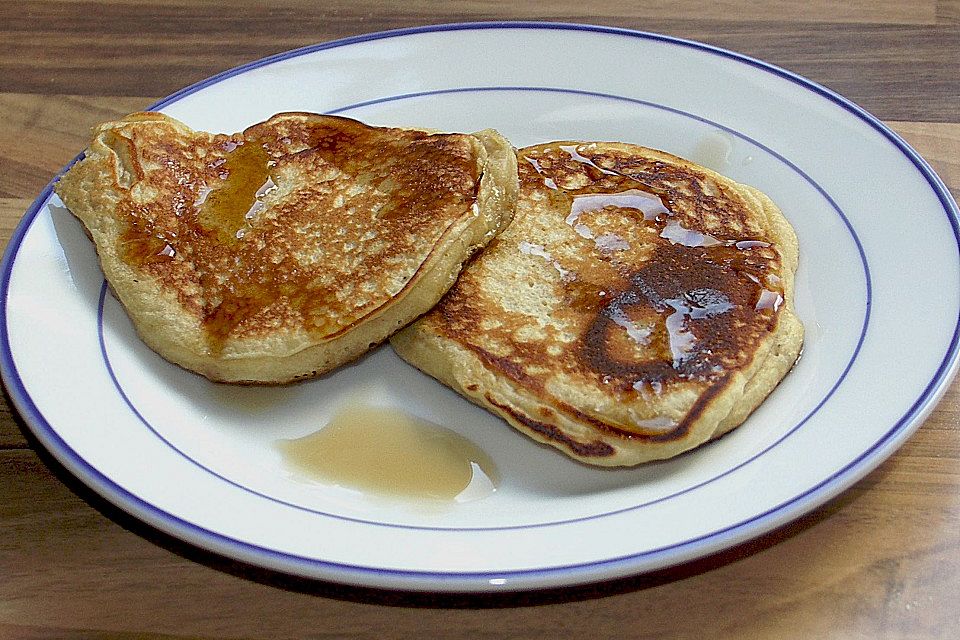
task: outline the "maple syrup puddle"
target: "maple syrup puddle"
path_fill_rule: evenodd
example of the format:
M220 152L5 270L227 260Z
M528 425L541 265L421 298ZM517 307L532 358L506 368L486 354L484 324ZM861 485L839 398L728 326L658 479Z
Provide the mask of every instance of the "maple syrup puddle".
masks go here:
M395 409L352 404L340 410L321 430L297 439L277 441L287 465L309 479L383 497L452 502L466 502L480 499L495 492L499 479L493 461L472 442L450 430Z

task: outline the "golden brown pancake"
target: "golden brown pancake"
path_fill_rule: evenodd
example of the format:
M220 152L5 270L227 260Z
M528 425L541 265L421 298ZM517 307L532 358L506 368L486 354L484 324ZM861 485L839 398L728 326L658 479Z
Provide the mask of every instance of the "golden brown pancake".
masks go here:
M198 132L161 113L139 113L97 127L85 156L62 177L55 190L93 239L105 276L145 342L166 359L218 381L276 383L317 375L355 358L431 307L455 280L464 261L493 237L512 215L516 192L516 158L510 145L494 131L466 134L433 134L417 130L371 127L350 119L306 113L282 113L233 135Z
M464 269L457 283L429 313L390 339L400 356L535 439L581 461L603 466L628 465L670 457L699 445L738 426L773 389L798 358L803 330L793 311L793 278L798 256L797 236L774 203L759 191L667 153L628 144L552 142L519 151L520 193L514 221Z

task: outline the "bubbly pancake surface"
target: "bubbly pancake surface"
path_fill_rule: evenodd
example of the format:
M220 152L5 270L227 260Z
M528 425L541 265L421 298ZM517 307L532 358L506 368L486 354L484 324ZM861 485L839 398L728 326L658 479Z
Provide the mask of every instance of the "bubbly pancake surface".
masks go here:
M199 133L162 114L142 113L99 127L86 157L61 179L56 191L93 237L108 279L148 344L171 360L219 380L278 382L322 372L358 355L431 306L455 278L463 261L490 238L511 213L509 168L487 166L489 158L510 148L497 134L430 134L423 131L373 127L345 118L286 112L234 135ZM345 340L338 339L400 306L397 316Z
M739 425L794 364L802 341L802 328L792 311L792 281L797 259L796 237L778 209L762 193L669 154L626 144L557 142L523 149L518 153L521 191L515 220L466 268L457 284L429 314L391 340L401 356L504 418L516 428L583 461L603 465L624 465L675 455Z

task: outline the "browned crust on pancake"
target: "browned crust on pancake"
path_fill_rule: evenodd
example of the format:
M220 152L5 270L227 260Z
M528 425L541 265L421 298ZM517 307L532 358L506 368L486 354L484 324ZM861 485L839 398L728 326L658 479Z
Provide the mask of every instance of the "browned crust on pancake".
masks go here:
M798 355L803 331L792 311L792 281L797 255L795 235L775 205L757 191L667 153L624 144L557 142L519 150L521 193L515 221L465 270L457 284L429 314L392 340L400 355L485 406L493 407L517 428L584 461L600 464L629 464L673 455L719 435L739 424L784 375ZM569 448L567 440L580 443L602 441L617 451L601 460ZM497 387L497 394L482 393L486 387Z
M616 450L607 443L597 440L586 443L573 439L556 426L550 423L535 420L506 404L499 403L488 394L485 397L488 403L507 415L515 421L541 436L563 447L578 456L590 458L600 458L613 455Z
M501 326L479 333L491 291L472 291L469 274L451 294L443 298L430 315L444 319L436 328L446 337L470 349L491 368L539 396L549 396L542 378L528 373L531 369L561 367L568 373L604 386L613 394L634 395L636 381L663 386L696 384L704 389L676 428L665 434L612 425L607 418L574 409L555 395L549 400L581 420L612 432L658 442L683 437L709 401L728 382L730 373L751 363L755 344L775 327L779 313L757 314L754 309L764 288L744 277L744 272L759 279L779 269L779 256L769 247L742 250L732 246L689 247L657 237L663 225L647 220L646 258L634 265L626 259L615 265L601 256L574 257L561 266L586 277L557 286L556 295L566 304L552 312L574 316L580 334L560 359L545 352L543 342L527 343L513 338L520 326L507 316ZM721 184L714 188L726 197L705 195L703 184L708 176L687 166L676 166L645 158L620 161L615 155L595 159L620 175L612 176L595 172L587 186L576 189L576 193L598 194L611 187L620 190L639 187L659 195L673 217L689 231L719 235L737 241L774 243L764 228L757 228L743 199ZM732 309L696 320L697 357L675 362L670 353L670 336L661 320L677 311L670 305L695 304L689 293L702 292L704 298L719 293ZM650 337L651 347L639 358L628 350L632 345L609 334L624 332L611 318L612 310L630 311L631 322L653 316L658 325ZM584 172L593 168L581 161L569 160L555 165L550 175L557 184L586 182ZM536 148L522 151L520 165L521 189L537 191L545 169L537 172L523 159L540 151ZM510 356L495 356L483 346L493 335L506 346ZM502 238L478 262L494 259ZM590 271L605 270L600 280L591 282ZM569 190L552 195L567 197Z

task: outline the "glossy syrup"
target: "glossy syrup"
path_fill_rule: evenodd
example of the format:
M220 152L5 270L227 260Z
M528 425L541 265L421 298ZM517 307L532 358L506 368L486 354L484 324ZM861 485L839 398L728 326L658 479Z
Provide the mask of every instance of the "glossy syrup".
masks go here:
M619 172L599 166L592 160L580 154L576 145L571 145L567 146L561 145L559 148L567 154L568 154L571 159L581 164L589 166L604 175L623 176Z
M196 209L196 223L200 230L215 234L218 242L227 246L243 236L248 224L264 207L263 199L277 187L270 173L273 164L265 149L260 145L252 142L237 144L230 142L225 156L217 159L211 168L217 170L219 182L213 186L201 185L192 206ZM177 254L178 239L174 233L157 231L141 220L135 218L121 238L122 254L128 263L141 266L167 261ZM177 193L174 204L180 218L184 204ZM189 179L186 174L178 176L181 184Z
M272 163L265 149L253 141L234 147L228 154L224 163L220 165L223 182L219 187L207 192L199 204L198 221L204 228L218 232L222 243L230 243L243 236L246 226L264 207L262 198L277 187L270 174Z
M628 281L625 288L595 292L575 296L594 303L573 307L595 316L584 336L581 351L588 367L602 374L604 384L619 376L621 388L658 395L670 379L711 380L740 365L741 354L749 353L752 343L767 332L784 299L782 284L770 270L779 268L775 246L762 238L713 235L697 225L696 217L682 212L697 211L704 193L696 188L701 175L657 163L636 163L623 170L614 155L591 157L586 148L567 145L537 151L537 162L528 162L541 180L555 179L561 188L547 195L560 211L567 205L563 220L579 237L594 241L602 259L610 261ZM628 270L617 254L632 248L625 238L613 233L601 233L604 219L589 214L605 211L648 227L644 249L655 255ZM736 219L741 211L721 200L710 202L714 217ZM538 245L539 254L549 255L547 247Z
M485 497L495 491L498 479L495 467L489 456L468 440L450 430L395 409L359 404L344 407L320 430L301 438L279 441L278 445L287 464L299 474L313 480L360 491L370 495L394 498L450 502L465 502Z
M135 226L133 226L121 235L120 245L124 258L127 262L140 266L149 265L153 263L165 262L174 256L176 252L170 241L162 235L143 230Z
M609 207L633 209L641 212L645 220L656 220L659 215L670 215L670 211L664 206L662 200L655 194L637 189L629 189L624 191L609 193L596 193L574 194L570 213L566 220L567 224L573 224L583 212L596 211Z

